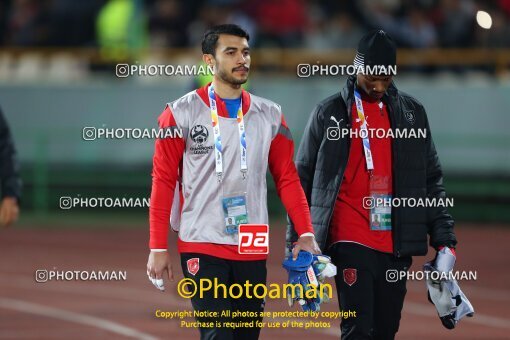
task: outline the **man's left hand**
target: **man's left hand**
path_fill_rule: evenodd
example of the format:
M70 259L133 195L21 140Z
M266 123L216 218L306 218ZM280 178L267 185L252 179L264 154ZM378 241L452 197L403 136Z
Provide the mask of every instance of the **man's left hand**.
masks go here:
M296 260L298 255L301 249L302 250L307 251L313 254L321 254L321 251L316 241L314 236L301 236L296 243L292 251L294 261L295 260Z

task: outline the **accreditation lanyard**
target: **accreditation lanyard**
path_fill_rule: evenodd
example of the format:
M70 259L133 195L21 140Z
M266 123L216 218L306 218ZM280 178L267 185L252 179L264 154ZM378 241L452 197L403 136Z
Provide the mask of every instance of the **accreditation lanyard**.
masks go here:
M367 124L364 113L361 96L359 92L355 88L354 92L355 96L355 101L357 110L357 114L360 121L360 130L364 152L365 158L367 169L371 174L374 168L372 155L370 145L368 134Z
M213 85L211 84L209 88L209 96L214 139L215 167L216 174L219 182L221 182L223 174L223 162L221 138L218 114ZM245 133L245 129L242 108L242 97L237 113L237 118L240 149L241 153L240 162L240 169L244 178L246 178L246 174L248 169L247 162L247 151Z

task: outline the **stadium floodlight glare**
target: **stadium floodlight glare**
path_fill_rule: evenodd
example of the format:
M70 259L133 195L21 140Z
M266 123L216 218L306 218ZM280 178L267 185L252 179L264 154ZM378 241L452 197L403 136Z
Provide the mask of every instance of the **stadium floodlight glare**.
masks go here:
M492 19L489 13L484 11L479 10L476 15L476 20L479 26L483 28L484 29L490 29L492 26Z

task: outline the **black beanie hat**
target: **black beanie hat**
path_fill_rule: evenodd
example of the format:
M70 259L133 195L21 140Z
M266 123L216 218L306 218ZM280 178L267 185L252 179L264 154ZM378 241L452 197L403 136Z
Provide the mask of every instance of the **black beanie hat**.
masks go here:
M375 66L383 66L387 67L396 65L396 45L393 39L383 30L373 30L363 36L359 42L356 55L354 61L354 66L358 67Z

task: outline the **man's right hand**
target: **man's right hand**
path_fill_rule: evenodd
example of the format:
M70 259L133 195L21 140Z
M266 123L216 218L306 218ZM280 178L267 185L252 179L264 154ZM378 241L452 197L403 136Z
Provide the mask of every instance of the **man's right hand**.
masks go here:
M162 291L165 291L163 276L166 273L167 278L172 281L174 280L172 266L168 252L169 251L151 251L148 258L147 267L147 274L150 280L154 285L157 288Z
M0 226L7 227L13 223L18 219L19 212L19 208L17 199L13 197L4 197L0 202Z

